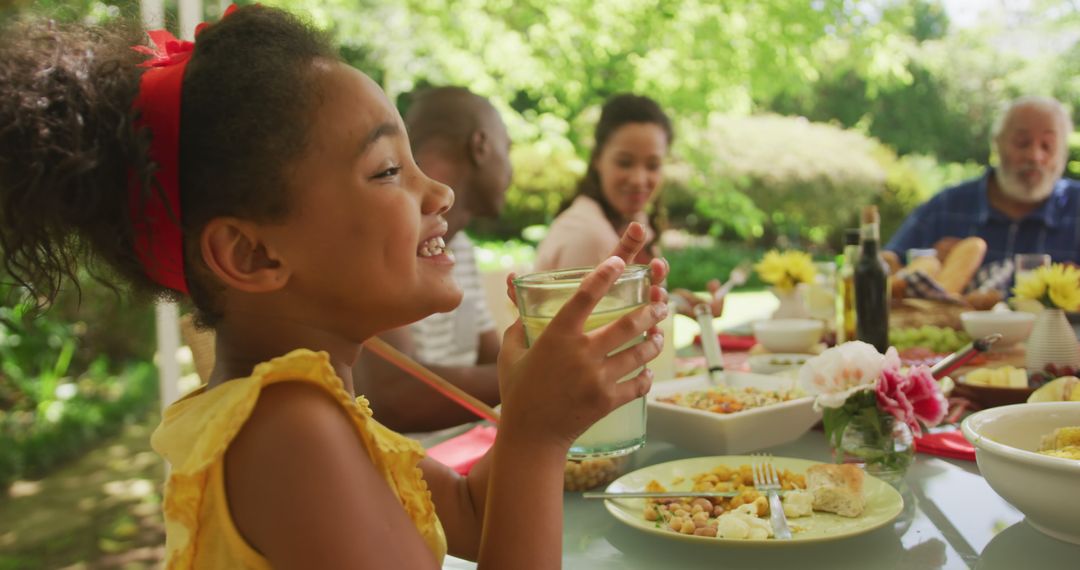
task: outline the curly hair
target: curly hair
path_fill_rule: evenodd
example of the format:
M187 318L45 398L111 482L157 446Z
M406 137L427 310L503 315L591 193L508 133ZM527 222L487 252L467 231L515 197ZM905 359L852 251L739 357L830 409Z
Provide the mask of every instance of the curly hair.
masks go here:
M605 216L617 232L623 221L621 216L608 201L603 194L599 172L596 167L596 163L610 138L618 129L628 124L637 123L655 124L661 128L666 136L668 147L674 142L674 130L670 119L654 100L645 96L625 93L615 95L608 99L602 107L600 118L595 128L594 139L595 143L590 155L586 173L579 181L574 195L561 206L560 212L568 207L577 196L584 195L596 201L600 206ZM658 225L658 212L653 212L649 219L655 229Z
M52 301L65 278L74 281L77 265L103 263L136 293L173 298L179 295L149 280L135 253L132 217L129 212L128 177L132 171L142 182L143 199L159 189L152 183L155 164L148 159L150 132L135 128L132 104L138 91L143 57L129 47L142 42L137 27L130 23L99 27L34 20L14 22L0 32L0 246L6 271L45 305ZM184 235L185 271L199 322L211 325L221 317L220 286L203 263L198 243L201 230L214 217L234 216L266 223L280 220L291 210L284 168L305 149L307 120L320 100L310 76L315 59L339 60L327 37L286 12L256 5L242 8L200 33L183 81L179 151L181 225Z

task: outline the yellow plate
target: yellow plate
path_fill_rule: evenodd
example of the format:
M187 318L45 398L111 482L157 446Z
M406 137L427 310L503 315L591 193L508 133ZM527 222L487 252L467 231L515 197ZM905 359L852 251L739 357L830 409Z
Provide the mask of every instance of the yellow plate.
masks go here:
M868 475L864 480L864 494L867 500L865 510L859 517L850 518L828 513L814 512L810 517L788 519L794 535L791 540L760 539L728 539L686 535L673 532L643 518L644 499L610 499L605 501L606 509L619 521L643 531L674 539L721 544L762 545L779 545L833 540L862 534L888 524L900 514L903 508L903 498L891 485ZM670 491L690 490L693 476L703 473L722 465L734 468L752 463L757 458L749 456L717 456L685 459L645 467L618 478L607 487L608 492L643 491L649 481L654 479ZM797 474L805 473L807 468L820 462L801 459L776 457L772 461L778 469L788 469ZM683 481L676 485L671 482L681 477Z

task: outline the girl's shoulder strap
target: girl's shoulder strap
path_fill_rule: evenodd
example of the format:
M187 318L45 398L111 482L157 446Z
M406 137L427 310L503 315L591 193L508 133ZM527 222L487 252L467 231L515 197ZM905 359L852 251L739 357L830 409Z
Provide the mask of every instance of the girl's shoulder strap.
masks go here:
M356 422L362 424L371 418L371 411L365 399L354 400L345 390L341 380L334 371L326 353L299 349L256 366L248 377L231 380L209 390L197 390L169 407L165 412L161 423L150 439L154 449L166 459L176 473L196 473L204 470L220 459L251 415L263 389L279 382L303 382L324 390L350 412Z

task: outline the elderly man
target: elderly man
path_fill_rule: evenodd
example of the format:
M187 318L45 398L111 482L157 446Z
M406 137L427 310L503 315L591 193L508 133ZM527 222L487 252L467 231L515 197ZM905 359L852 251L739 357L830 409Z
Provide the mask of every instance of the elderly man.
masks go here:
M495 362L499 348L499 337L486 302L473 253L474 247L463 230L473 217L494 217L500 213L512 173L509 157L510 139L500 116L489 101L462 88L444 87L423 91L415 96L404 118L415 158L425 173L455 190L455 203L445 216L449 227L444 239L457 260L452 274L465 293L460 306L450 313L436 314L414 324L382 334L381 338L479 399L493 406L499 402ZM379 357L364 350L353 371L357 392L366 396L380 422L397 431L431 431L478 419L472 414Z
M1009 286L1014 253L1046 253L1056 262L1080 262L1080 182L1062 178L1067 158L1067 139L1073 128L1069 113L1057 100L1044 97L1025 97L1013 101L995 124L992 133L992 144L999 158L1000 166L987 170L983 176L944 190L912 212L885 247L890 263L898 266L907 249L936 247L942 252L959 238L977 236L986 241L987 248L982 267L972 282L973 286L987 285L1001 289Z

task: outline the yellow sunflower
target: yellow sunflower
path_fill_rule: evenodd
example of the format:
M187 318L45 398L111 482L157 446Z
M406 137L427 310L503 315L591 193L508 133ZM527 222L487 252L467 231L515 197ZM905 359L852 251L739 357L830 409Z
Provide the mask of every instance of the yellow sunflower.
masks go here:
M763 259L753 267L763 281L770 284L781 292L787 292L795 288L796 284L812 282L816 274L816 269L813 264L812 259L808 254L798 251L787 251L782 253L773 250L766 253Z
M1038 301L1045 307L1062 309L1068 311L1075 311L1080 308L1080 269L1072 266L1061 264L1053 264L1049 266L1041 267L1019 280L1013 290L1014 295L1019 298Z

